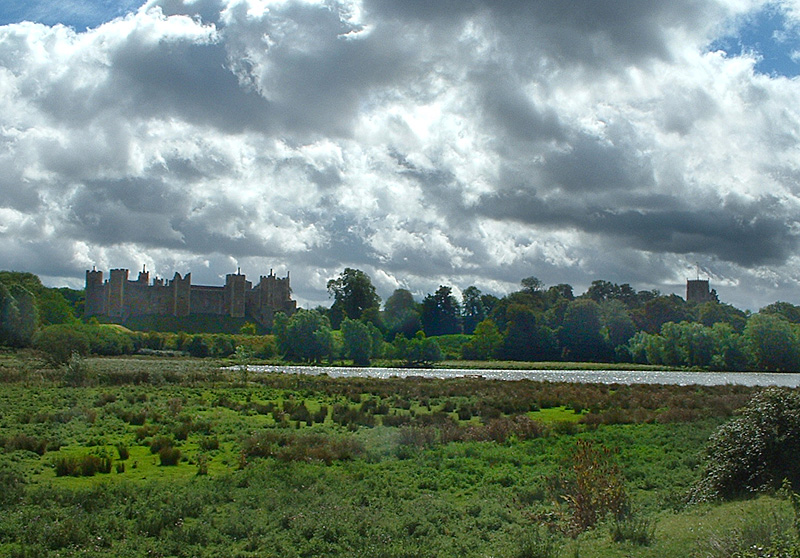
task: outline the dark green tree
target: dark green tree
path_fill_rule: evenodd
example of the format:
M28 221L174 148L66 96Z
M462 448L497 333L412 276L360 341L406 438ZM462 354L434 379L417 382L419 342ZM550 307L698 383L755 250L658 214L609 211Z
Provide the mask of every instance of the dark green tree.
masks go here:
M659 333L664 323L670 322L679 323L683 321L694 321L691 313L687 307L686 302L680 297L676 295L671 295L667 296L659 296L648 301L641 307L632 312L632 317L638 328L649 333Z
M530 276L522 279L521 281L522 291L529 294L533 294L540 293L544 288L544 283L538 278L534 276Z
M464 333L470 335L474 332L477 325L486 318L487 314L482 299L482 293L476 286L470 286L462 292L462 309L463 327Z
M610 355L608 346L605 341L601 332L602 327L600 306L593 299L577 299L569 303L566 309L559 335L565 358L569 360L584 361L607 361Z
M379 310L381 301L380 297L378 296L369 276L361 270L346 268L338 278L329 280L327 284L327 291L335 299L330 311L330 317L333 327L337 329L343 319L348 318L356 320L361 319L364 313L369 309L374 308Z
M770 304L759 310L759 314L776 314L782 316L790 322L793 323L800 323L800 306L795 305L787 302L779 302L781 301Z
M698 322L707 327L711 327L717 323L729 323L736 332L741 333L746 325L747 321L747 314L744 312L730 305L714 301L711 301L700 304L697 309Z
M434 336L461 333L461 315L459 303L451 293L452 289L447 286L442 286L432 295L428 295L423 301L421 318L423 330L427 336Z
M370 359L373 352L373 339L369 327L365 323L347 318L341 322L341 329L343 336L345 354L357 365L366 366L370 364Z
M600 306L602 323L605 330L609 346L614 349L627 343L637 330L625 304L619 300L615 299L604 302Z
M507 307L505 314L507 319L507 324L500 353L501 358L523 361L540 361L554 359L557 355L557 342L552 330L537 323L536 315L528 306L514 304Z
M15 331L20 321L20 314L16 299L11 295L10 291L5 284L0 283L0 344L11 346L16 346L16 338Z
M409 339L413 337L422 327L420 319L420 305L414 301L412 293L405 289L396 289L386 301L384 306L383 319L386 329L388 339L393 339L399 333Z

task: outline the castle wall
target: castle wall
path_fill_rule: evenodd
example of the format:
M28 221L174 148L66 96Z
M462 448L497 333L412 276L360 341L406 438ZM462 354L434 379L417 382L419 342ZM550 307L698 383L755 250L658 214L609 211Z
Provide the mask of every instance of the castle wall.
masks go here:
M225 315L225 290L223 287L199 286L191 286L191 301L192 313L202 314Z
M271 272L269 276L263 276L256 288L240 273L227 275L225 287L191 285L191 273L182 278L177 272L171 281L155 278L150 284L149 273L144 269L140 272L136 281L129 281L127 269L112 269L108 281L103 282L103 273L95 270L86 272L86 295L85 316L102 315L124 322L129 317L147 315L168 315L183 317L193 314L221 315L241 318L248 317L265 326L270 326L275 312L280 311L291 315L296 309L296 302L292 300L289 278L277 278Z

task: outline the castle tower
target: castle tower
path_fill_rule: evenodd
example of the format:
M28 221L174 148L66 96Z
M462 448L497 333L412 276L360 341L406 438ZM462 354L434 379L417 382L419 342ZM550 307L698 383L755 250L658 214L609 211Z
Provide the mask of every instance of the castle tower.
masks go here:
M701 303L711 301L716 299L716 293L709 288L709 279L697 279L687 279L686 290L686 301L688 302Z
M106 291L107 298L106 303L107 315L111 317L123 317L125 305L125 286L128 280L129 269L111 269L110 276L107 286Z
M240 274L238 269L236 274L230 274L226 275L225 293L225 312L232 317L245 317L246 279L245 275Z
M173 290L173 315L179 317L185 317L189 315L191 310L191 273L186 274L182 279L180 274L176 272L173 279L170 284Z
M149 284L149 272L146 271L146 267L144 265L141 272L140 271L138 277L137 282L145 286Z
M84 316L103 315L105 310L104 303L103 272L94 269L86 271L85 297Z

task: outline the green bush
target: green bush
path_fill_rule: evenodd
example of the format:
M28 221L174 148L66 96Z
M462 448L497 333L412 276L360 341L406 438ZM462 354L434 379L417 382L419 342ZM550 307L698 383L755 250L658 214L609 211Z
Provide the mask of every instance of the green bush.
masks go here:
M90 348L89 339L84 330L73 325L60 324L49 326L39 331L34 337L33 347L43 353L50 364L57 366L68 363L74 352L82 357L88 355Z
M171 446L167 446L161 448L158 452L161 467L162 466L177 466L182 456L180 450Z
M784 389L772 388L757 394L741 411L740 416L720 427L711 437L705 451L705 465L702 479L694 489L691 499L698 501L733 496L754 491L779 488L785 478L794 486L800 486L800 393Z
M98 473L110 474L112 463L112 459L107 456L84 455L79 457L75 456L66 456L56 458L53 463L57 477L70 476L93 476Z

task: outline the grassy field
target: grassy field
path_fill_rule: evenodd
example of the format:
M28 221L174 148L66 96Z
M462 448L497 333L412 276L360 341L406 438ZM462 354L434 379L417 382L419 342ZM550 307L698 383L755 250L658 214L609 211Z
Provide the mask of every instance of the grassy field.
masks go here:
M278 374L246 375L208 360L137 358L88 359L76 370L48 370L26 353L5 353L0 361L0 556L332 556L659 557L788 556L797 536L791 502L773 493L741 501L687 506L687 494L702 473L702 450L710 435L758 390L740 387L580 385L519 381L338 378Z

